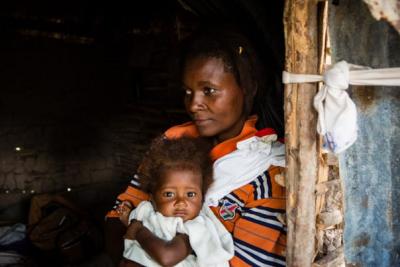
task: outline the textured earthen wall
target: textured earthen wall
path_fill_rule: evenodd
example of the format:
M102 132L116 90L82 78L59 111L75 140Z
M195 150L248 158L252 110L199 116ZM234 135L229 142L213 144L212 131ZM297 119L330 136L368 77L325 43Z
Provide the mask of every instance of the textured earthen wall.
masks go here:
M32 194L55 192L65 192L70 189L74 192L84 192L76 197L95 203L107 198L109 208L113 203L113 199L122 189L135 169L151 138L177 122L176 117L182 117L181 98L173 91L177 89L167 70L167 46L165 45L153 53L151 49L139 53L135 51L133 58L128 55L133 53L127 42L124 49L80 45L51 40L36 39L20 40L4 42L0 50L2 61L1 67L0 140L0 220L17 219L27 214L21 203L28 202ZM155 45L153 39L146 37L143 42ZM84 195L95 192L92 198L87 199Z

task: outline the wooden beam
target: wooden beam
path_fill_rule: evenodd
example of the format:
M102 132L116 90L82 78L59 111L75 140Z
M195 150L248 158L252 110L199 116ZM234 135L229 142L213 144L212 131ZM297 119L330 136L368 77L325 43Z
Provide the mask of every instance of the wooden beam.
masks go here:
M321 212L324 208L326 203L326 197L325 193L321 195L321 191L325 191L325 190L319 190L320 185L327 183L329 174L329 155L323 153L322 148L323 140L321 135L317 139L318 169L318 173L316 189L316 205L315 210L317 218L317 222L316 226L317 228L316 249L314 255L315 258L318 254L323 254L324 238L325 237L324 230L326 229L326 225L322 225L318 223L318 219L321 214ZM322 2L320 1L317 6L318 10L318 59L319 57L318 66L318 73L322 74L324 70L326 61L327 44L328 16L328 2L326 1ZM322 83L318 83L318 90L322 90ZM323 218L328 216L322 216ZM328 190L327 186L326 191Z
M287 167L286 172L287 208L287 215L288 231L286 256L287 266L311 266L314 254L316 217L315 212L315 185L317 178L317 140L316 125L317 117L312 105L313 99L317 89L317 84L292 84L285 86L285 97L284 101L285 117L285 135ZM303 73L314 74L318 72L318 57L317 0L285 0L284 26L286 51L285 65L286 71L294 73Z

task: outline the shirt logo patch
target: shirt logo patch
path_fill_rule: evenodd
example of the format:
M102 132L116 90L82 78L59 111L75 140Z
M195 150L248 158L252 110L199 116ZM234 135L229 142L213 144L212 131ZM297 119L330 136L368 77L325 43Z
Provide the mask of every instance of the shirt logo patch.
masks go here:
M223 202L219 210L219 213L221 217L225 220L230 220L234 218L236 214L236 209L239 207L237 203L234 204L226 200L223 200Z

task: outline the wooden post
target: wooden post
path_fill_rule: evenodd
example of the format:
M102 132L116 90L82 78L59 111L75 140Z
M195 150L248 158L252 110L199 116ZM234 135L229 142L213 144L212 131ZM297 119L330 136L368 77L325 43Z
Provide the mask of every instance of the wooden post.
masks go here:
M328 29L328 1L318 2L318 54L318 72L320 75L324 71L326 60L327 39L328 35L327 33ZM327 184L329 171L328 160L328 154L324 154L322 151L322 146L323 140L321 135L317 140L318 170L318 175L316 185L317 189L316 191L317 193L319 185ZM317 235L316 242L317 242L316 247L315 256L320 253L321 254L323 253L323 249L324 233L325 229L321 229L317 222L316 227ZM316 194L316 215L317 219L323 209L326 203L326 198L325 194ZM321 90L322 83L318 83L318 90Z
M285 135L287 167L286 172L287 208L287 221L288 225L287 248L286 254L287 266L295 266L306 267L311 266L314 256L316 216L315 211L315 186L317 178L317 138L316 125L317 117L312 104L317 88L317 84L291 84L285 86L285 97L284 101L285 117ZM317 0L286 0L284 18L285 43L286 49L285 67L287 72L314 74L318 73L318 55Z

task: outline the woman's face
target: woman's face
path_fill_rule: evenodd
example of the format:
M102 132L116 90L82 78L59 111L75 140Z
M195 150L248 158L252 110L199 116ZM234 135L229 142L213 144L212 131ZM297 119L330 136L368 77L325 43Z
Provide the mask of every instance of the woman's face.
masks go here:
M183 87L185 91L185 105L188 112L197 128L200 135L206 137L215 137L218 143L238 135L241 131L246 118L243 111L244 103L244 95L233 74L225 71L224 67L224 63L222 59L211 57L199 57L188 61L183 73Z

